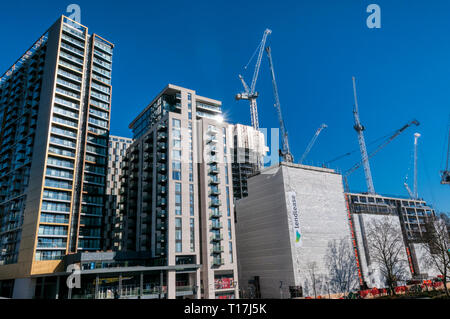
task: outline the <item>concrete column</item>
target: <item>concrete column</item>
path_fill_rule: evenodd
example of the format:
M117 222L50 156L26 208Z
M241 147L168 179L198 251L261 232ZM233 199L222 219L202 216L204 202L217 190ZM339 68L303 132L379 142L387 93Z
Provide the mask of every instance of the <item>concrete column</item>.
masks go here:
M197 269L195 279L195 284L197 288L197 291L195 297L197 299L201 299L201 289L202 287L200 286L201 280L201 276L200 269L201 268Z
M95 287L95 295L94 299L97 299L98 298L99 286L99 275L96 276Z
M167 278L167 289L168 299L176 299L176 272L174 271L168 271Z

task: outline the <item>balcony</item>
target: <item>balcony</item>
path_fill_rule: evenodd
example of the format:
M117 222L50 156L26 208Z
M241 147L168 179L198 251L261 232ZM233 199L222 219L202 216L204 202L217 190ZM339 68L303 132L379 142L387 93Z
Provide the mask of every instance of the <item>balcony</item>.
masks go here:
M160 249L156 249L155 251L155 255L165 256L164 255L166 254L166 250L162 248Z
M211 196L217 196L221 194L221 191L218 189L211 189L208 194Z
M162 123L157 126L157 130L161 132L161 131L165 131L167 129L167 125L163 123Z
M207 164L215 164L219 163L219 162L216 156L210 156L208 159Z
M163 150L163 151L167 150L167 143L165 143L159 142L161 143L157 143L157 147L159 151Z
M157 191L158 194L161 195L165 195L166 193L166 187L164 186L158 186Z
M157 167L158 172L165 173L167 169L166 165L164 164L158 164Z
M216 177L218 178L210 178L209 180L209 184L212 185L216 185L220 184L220 178Z
M213 246L210 251L212 255L213 254L218 254L223 252L224 250L223 246Z
M148 142L146 142L146 144L145 142L143 146L144 150L144 151L148 151L153 149L153 144Z
M165 209L158 208L157 211L156 216L158 217L156 218L161 218L161 219L166 217L167 215L167 213Z
M168 137L167 133L163 132L161 134L160 132L157 136L157 140L159 141L163 141L167 140L167 135Z
M167 203L165 198L158 198L157 202L157 206L161 207L165 207Z
M159 153L157 156L158 163L159 162L166 162L167 159L166 154L162 153Z
M217 144L218 140L214 138L210 138L206 140L206 143L209 144Z
M219 210L218 212L214 212L210 213L209 217L212 219L213 218L221 218L223 216L221 212Z
M207 134L211 135L214 134L218 134L219 132L216 128L212 127L208 127L207 132Z
M219 266L224 265L224 260L221 258L213 258L212 265L215 266Z
M167 181L167 176L159 174L158 175L157 182L160 184L165 184Z
M223 240L223 236L221 233L219 236L215 235L212 235L210 238L211 241L219 241Z
M223 224L219 222L220 223L212 223L210 227L210 230L221 230L219 229L223 228Z
M210 207L218 207L222 205L221 201L219 200L211 200L209 204Z
M217 167L212 167L208 170L208 174L211 174L215 175L219 174L219 168Z

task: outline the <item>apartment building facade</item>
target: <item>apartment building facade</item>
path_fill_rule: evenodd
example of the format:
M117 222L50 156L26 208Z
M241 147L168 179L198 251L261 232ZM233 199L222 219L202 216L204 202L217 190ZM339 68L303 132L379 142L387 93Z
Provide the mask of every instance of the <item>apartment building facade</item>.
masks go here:
M108 168L106 181L105 216L103 226L103 251L111 250L118 251L122 250L122 240L123 218L120 212L119 203L121 200L120 190L121 186L121 177L122 171L121 164L126 154L127 148L132 144L133 140L130 138L109 135L108 162Z
M2 125L0 132L1 149L0 194L0 281L8 281L2 285L14 285L14 297L28 297L36 281L29 276L56 272L61 265L61 259L64 255L81 251L95 251L101 248L101 233L104 210L104 201L111 98L111 72L112 54L114 45L97 35L88 33L88 28L62 16L39 39L0 79L0 114Z
M167 271L163 274L168 290L168 298L188 296L196 298L238 298L236 255L234 236L233 193L231 158L232 132L229 125L223 120L220 101L197 95L195 91L169 84L130 125L133 132L135 141L129 148L122 168L123 172L121 193L122 197L121 207L124 217L123 249L130 251L150 251L153 258L161 260L166 266L191 265L192 270L183 272Z
M268 149L265 144L265 137L262 132L254 129L253 127L240 124L235 124L231 126L233 139L232 148L232 165L234 198L237 200L248 196L248 188L247 179L263 168L261 163L264 163L264 156L266 156Z

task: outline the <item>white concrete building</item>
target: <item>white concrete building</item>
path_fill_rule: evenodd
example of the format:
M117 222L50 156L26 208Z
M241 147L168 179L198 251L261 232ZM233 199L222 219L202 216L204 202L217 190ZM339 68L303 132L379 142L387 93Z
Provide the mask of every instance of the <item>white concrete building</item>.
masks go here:
M236 230L238 254L239 284L245 297L259 285L260 298L290 298L289 286L301 286L305 295L313 295L311 281L308 274L309 263L316 263L315 273L319 279L328 273L325 261L328 245L331 241L349 238L349 227L341 175L332 170L296 164L280 163L282 164L265 169L259 174L248 179L249 196L236 203L237 226ZM318 295L326 291L318 285Z

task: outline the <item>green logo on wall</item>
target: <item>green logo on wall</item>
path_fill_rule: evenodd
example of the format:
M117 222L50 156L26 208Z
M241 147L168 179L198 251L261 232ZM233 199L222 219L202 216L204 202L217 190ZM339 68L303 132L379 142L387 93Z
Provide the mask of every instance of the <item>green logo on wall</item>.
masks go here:
M298 230L297 232L296 230L296 242L298 243L300 241L301 235Z

